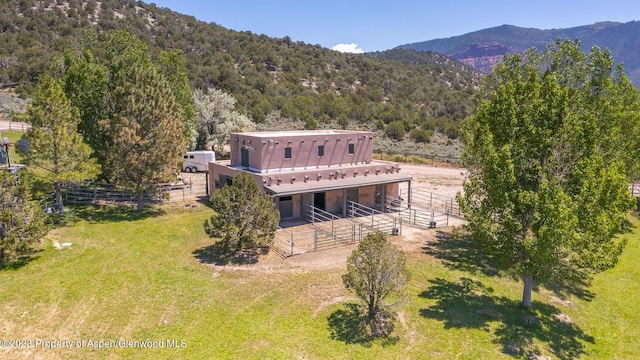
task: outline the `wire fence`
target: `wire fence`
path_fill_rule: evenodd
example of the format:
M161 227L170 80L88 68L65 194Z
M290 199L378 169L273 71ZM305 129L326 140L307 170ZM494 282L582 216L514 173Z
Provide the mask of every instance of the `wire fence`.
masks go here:
M461 165L461 158L457 155L450 154L446 155L429 154L412 152L404 152L400 151L388 152L378 148L374 153L374 157L383 160L398 162L404 162L431 165L435 165L439 163L444 163L456 165Z

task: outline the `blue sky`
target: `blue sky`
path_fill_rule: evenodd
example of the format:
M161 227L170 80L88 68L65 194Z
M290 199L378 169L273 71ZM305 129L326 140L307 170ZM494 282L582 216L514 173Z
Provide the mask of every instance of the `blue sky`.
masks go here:
M412 0L366 0L362 1L340 0L309 1L303 0L155 0L156 6L169 8L180 13L191 15L204 22L214 22L231 30L246 31L280 38L288 35L293 40L330 48L338 44L349 44L348 49L361 49L365 51L382 51L404 44L454 36L505 24L543 29L564 28L590 24L600 21L626 22L640 19L640 0L586 0L582 1L548 0L525 1L513 0L480 1Z

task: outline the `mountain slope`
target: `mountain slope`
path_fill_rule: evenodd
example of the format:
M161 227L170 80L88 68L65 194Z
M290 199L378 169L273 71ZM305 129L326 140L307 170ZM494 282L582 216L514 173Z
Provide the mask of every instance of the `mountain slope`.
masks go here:
M397 48L391 50L371 52L364 53L364 56L370 58L375 58L386 59L400 62L404 64L411 65L442 66L449 68L456 69L466 73L474 74L476 76L481 77L483 74L474 68L469 66L441 53L429 51L418 51L410 49L401 49Z
M602 22L573 28L544 30L505 25L444 39L439 39L398 46L397 49L412 49L420 51L431 51L440 52L484 72L490 72L492 67L507 53L521 53L527 49L533 47L540 49L554 42L558 39L579 39L582 44L583 50L587 51L593 46L610 49L615 61L623 63L630 80L640 86L640 22L634 21L629 23Z
M340 53L318 46L293 41L287 37L279 39L251 33L234 31L140 1L126 0L5 0L0 5L0 84L12 84L23 96L28 96L41 75L50 73L52 63L66 50L79 52L85 40L85 32L94 31L99 38L112 29L124 29L140 38L155 57L163 50L181 50L187 61L187 69L192 87L201 89L215 87L233 95L237 102L237 109L259 122L275 118L290 123L295 119L309 128L335 125L384 129L390 122L401 121L408 134L413 128L435 129L456 136L459 121L470 114L472 96L478 83L478 76L446 64L405 64L399 61ZM101 54L99 41L92 43L94 53Z

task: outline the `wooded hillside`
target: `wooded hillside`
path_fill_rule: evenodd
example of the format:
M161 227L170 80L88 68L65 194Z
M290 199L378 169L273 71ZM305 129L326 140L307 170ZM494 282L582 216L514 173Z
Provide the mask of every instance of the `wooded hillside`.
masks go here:
M29 96L40 76L50 71L52 64L67 48L78 52L86 31L94 31L100 36L113 29L124 29L138 37L149 46L152 54L159 54L160 50L181 49L185 54L190 82L194 89L216 88L233 95L237 100L237 110L248 115L257 123L275 119L287 121L299 120L308 128L327 126L360 127L382 130L396 121L408 135L411 130L438 131L457 138L459 121L470 114L472 96L478 81L478 75L468 72L455 61L438 57L432 63L421 61L410 64L382 58L340 53L318 46L293 41L287 37L279 39L247 32L237 32L156 6L130 0L57 0L7 0L0 5L0 83L11 86L23 97ZM102 49L93 49L99 55Z

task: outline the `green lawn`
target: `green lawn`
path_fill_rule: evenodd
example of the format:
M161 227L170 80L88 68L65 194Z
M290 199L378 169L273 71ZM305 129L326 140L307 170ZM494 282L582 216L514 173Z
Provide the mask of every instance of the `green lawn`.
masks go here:
M630 242L617 267L598 276L590 289L577 295L556 295L543 288L534 293L534 310L528 311L518 307L522 284L508 277L497 276L490 268L477 268L462 261L474 258L473 252L465 242L442 238L424 250L409 251L407 255L412 277L409 287L409 301L400 308L394 339L370 341L353 332L353 297L343 289L340 276L345 269L290 267L291 260L269 258L256 265L211 266L200 263L213 241L204 234L202 223L212 213L209 208L188 209L183 205L175 204L156 208L143 214L116 208L78 208L76 225L52 231L34 260L20 267L0 270L0 339L48 340L68 340L74 344L72 349L54 349L0 350L0 358L30 358L265 359L421 359L480 358L491 359L525 357L532 352L555 358L639 358L640 305L640 273L636 260L640 255L640 233L637 228L625 235ZM163 341L164 348L75 348L76 341ZM166 348L169 339L184 340L185 348ZM54 248L54 242L73 244L61 249ZM565 323L556 318L560 313L573 322Z
M7 137L12 144L16 144L21 138L24 134L25 133L14 131L2 131L0 133L2 137L2 138ZM20 153L18 152L16 147L15 146L11 146L10 148L10 152L12 161L12 163L21 163L22 158Z

